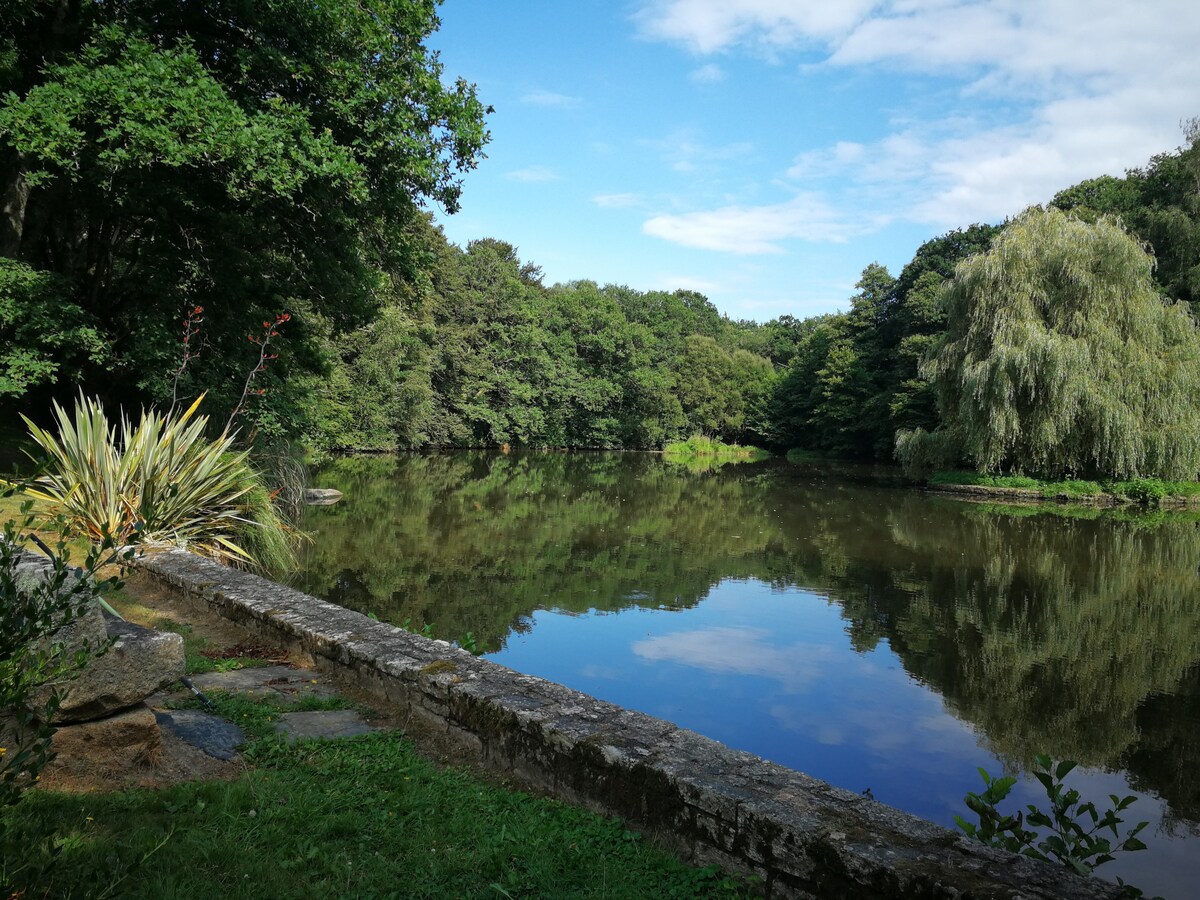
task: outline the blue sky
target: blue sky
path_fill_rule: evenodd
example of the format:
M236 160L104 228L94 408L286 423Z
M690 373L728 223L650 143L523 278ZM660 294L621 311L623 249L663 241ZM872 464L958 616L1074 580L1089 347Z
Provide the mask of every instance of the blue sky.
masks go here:
M1200 9L1193 0L890 0L445 0L431 46L440 52L446 75L476 82L482 101L495 106L486 160L466 178L461 212L437 218L456 244L485 236L507 240L544 270L546 284L584 278L643 289L698 289L732 318L804 317L845 307L863 267L876 260L897 274L923 240L974 222L998 222L1084 178L1122 172L1182 143L1181 120L1200 114Z

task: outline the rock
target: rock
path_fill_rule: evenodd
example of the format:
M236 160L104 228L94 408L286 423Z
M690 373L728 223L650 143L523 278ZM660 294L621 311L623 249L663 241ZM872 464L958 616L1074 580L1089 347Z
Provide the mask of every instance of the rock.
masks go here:
M56 724L97 719L139 703L149 695L184 675L183 638L176 634L157 631L113 618L105 620L105 633L115 641L106 653L89 661L77 678L44 686L33 695L33 709L45 703L52 689L58 688L62 695L62 702L53 720Z
M287 713L281 716L275 729L290 740L310 738L328 739L354 736L374 732L378 729L364 721L355 710L342 710L310 711Z
M184 741L216 759L231 760L237 756L236 748L246 741L242 728L215 715L197 710L171 710L155 712L159 725Z
M70 655L87 646L97 648L107 642L106 624L99 603L91 602L85 612L69 625L59 629L41 641L40 646L46 649L55 644L62 644ZM33 591L52 574L52 566L46 558L28 551L22 551L14 573L18 589L23 592ZM81 576L80 570L76 569L64 587L71 587Z
M331 505L342 499L343 493L335 489L325 488L310 488L304 490L303 495L304 503L308 505Z
M94 777L105 772L112 773L126 768L130 765L149 765L155 761L162 737L155 716L145 705L139 704L133 708L105 718L59 727L52 738L52 748L57 755L47 770L49 774L88 773Z
M203 692L218 690L254 696L276 698L283 702L294 702L305 696L330 697L336 694L324 676L310 670L302 670L282 665L262 667L251 667L225 672L213 672L192 676L193 684Z

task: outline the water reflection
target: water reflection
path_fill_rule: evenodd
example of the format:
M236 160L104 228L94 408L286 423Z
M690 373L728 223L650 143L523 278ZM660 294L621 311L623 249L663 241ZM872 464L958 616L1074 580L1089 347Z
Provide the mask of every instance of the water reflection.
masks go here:
M693 474L643 454L476 454L338 459L316 481L345 491L343 504L312 510L307 526L316 531L299 587L395 622L431 623L437 636L453 638L469 632L501 661L679 722L713 736L945 822L973 782L975 765L1022 769L1036 752L1068 757L1163 799L1161 844L1174 832L1171 855L1198 842L1186 835L1200 819L1200 609L1196 603L1200 526L1196 513L1142 515L980 506L830 477L824 471L771 462ZM1142 885L1167 894L1173 878L1199 876L1172 863L1174 875Z

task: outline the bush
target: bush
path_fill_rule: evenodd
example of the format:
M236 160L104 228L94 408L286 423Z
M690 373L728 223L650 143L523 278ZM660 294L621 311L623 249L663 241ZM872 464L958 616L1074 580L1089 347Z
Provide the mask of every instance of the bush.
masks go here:
M1037 755L1032 773L1045 790L1050 809L1044 810L1033 804L1013 815L1002 814L996 806L1005 800L1016 782L1014 776L992 777L982 768L978 769L986 788L982 794L968 793L964 799L966 805L978 818L978 824L955 815L959 828L969 836L983 843L1046 862L1057 862L1086 877L1097 867L1112 860L1117 852L1146 850L1146 845L1137 836L1149 823L1142 821L1122 834L1119 826L1125 822L1121 814L1137 800L1134 796L1109 795L1112 806L1101 813L1093 801L1084 801L1078 791L1066 788L1063 780L1078 764L1067 759L1056 764L1049 756ZM1118 880L1130 896L1141 896L1143 892Z
M1110 487L1111 492L1127 499L1152 505L1156 505L1172 492L1173 486L1159 479L1149 478L1141 478L1113 483Z
M71 566L63 543L49 553L44 578L23 578L17 569L22 560L21 541L31 521L27 515L21 529L12 521L6 522L0 542L0 715L11 718L0 755L0 812L17 801L51 757L50 744L54 729L48 725L61 701L56 691L40 704L32 703L35 692L44 685L74 677L92 657L107 650L107 646L84 644L69 649L54 636L81 617L93 603L120 585L116 578L98 579L99 568L119 558L110 541L103 541L90 551L80 571Z
M262 567L279 563L288 539L286 529L245 452L232 450L233 438L225 433L212 442L203 437L209 419L195 415L202 397L179 416L144 410L136 426L126 415L112 426L98 401L81 397L76 403L73 420L57 403L53 408L59 434L51 434L25 419L34 440L48 457L26 494L48 502L64 517L67 527L96 543L109 539L122 546L137 538L143 542L182 546L222 560Z

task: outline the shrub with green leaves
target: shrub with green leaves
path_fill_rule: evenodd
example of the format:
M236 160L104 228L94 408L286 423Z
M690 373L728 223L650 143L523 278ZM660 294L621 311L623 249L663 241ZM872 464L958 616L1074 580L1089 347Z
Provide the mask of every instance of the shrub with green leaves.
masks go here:
M1084 801L1077 790L1067 788L1062 781L1078 764L1068 760L1055 763L1049 756L1037 755L1033 774L1045 790L1050 809L1044 810L1033 804L1012 815L1003 814L996 807L1007 798L1017 779L1012 776L992 777L982 768L978 769L986 787L982 794L969 792L963 801L979 818L978 824L955 815L958 826L969 836L989 845L1047 862L1059 862L1081 875L1089 875L1097 867L1112 860L1116 852L1145 850L1146 846L1137 836L1149 824L1143 821L1122 834L1119 827L1125 821L1121 816L1137 799L1133 796L1108 795L1112 806L1101 813L1093 801ZM1141 892L1129 886L1129 893L1140 897Z
M51 692L46 700L34 702L40 687L75 677L92 658L108 649L105 643L74 642L69 648L60 635L96 602L120 585L116 577L98 578L99 569L120 557L110 540L94 546L79 570L72 566L63 542L50 551L40 574L21 570L27 558L21 548L21 537L32 521L27 515L22 528L12 521L6 522L0 542L0 810L16 802L50 759L50 742L54 729L49 725L62 700L57 692Z
M80 397L76 402L73 416L54 403L57 434L41 429L25 418L33 439L47 456L40 473L26 489L28 496L48 502L73 531L97 542L110 538L119 545L131 543L135 537L144 543L176 545L223 560L252 565L279 564L285 526L276 514L246 451L233 450L233 437L226 433L211 442L204 437L209 418L195 415L203 396L178 416L145 409L136 424L126 415L112 425L98 400ZM247 547L270 550L270 558L256 558Z

